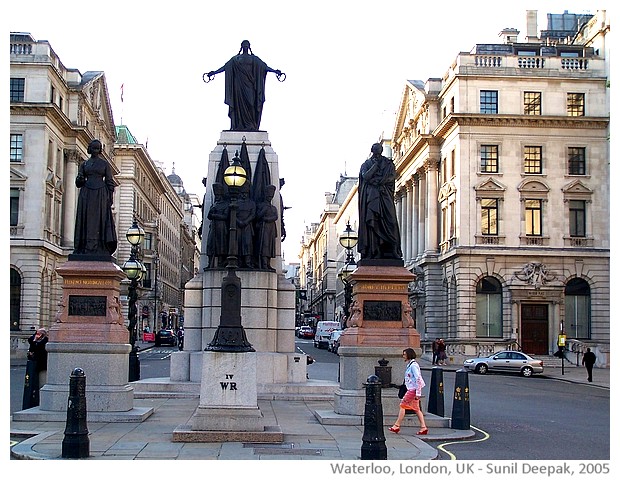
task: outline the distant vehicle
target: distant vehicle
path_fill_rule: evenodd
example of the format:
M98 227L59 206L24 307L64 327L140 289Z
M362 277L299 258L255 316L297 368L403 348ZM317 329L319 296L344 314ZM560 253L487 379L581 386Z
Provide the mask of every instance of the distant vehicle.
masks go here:
M335 330L333 331L332 331L330 336L328 342L327 350L333 353L337 353L339 345L341 334L344 332L341 330Z
M535 359L528 355L521 352L513 351L501 351L486 357L472 358L464 361L463 365L466 370L470 370L480 374L485 374L488 372L506 372L519 373L525 377L529 377L536 373L543 373L543 361Z
M300 338L313 338L314 336L314 332L312 328L308 326L303 326L299 329L298 336Z
M341 330L340 322L336 321L321 321L317 323L316 330L314 338L314 348L327 348L329 343L329 337L334 330Z
M165 329L161 329L156 333L155 338L155 346L160 346L164 345L175 346L177 345L177 338L172 330Z

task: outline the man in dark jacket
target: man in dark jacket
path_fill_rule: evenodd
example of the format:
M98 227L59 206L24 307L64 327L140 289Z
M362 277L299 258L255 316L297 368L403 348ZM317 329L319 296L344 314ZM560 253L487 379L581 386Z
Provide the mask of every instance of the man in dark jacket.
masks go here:
M593 367L596 361L596 355L592 352L590 348L587 348L586 352L583 357L582 360L582 365L585 365L586 368L588 373L588 381L592 383L592 375Z

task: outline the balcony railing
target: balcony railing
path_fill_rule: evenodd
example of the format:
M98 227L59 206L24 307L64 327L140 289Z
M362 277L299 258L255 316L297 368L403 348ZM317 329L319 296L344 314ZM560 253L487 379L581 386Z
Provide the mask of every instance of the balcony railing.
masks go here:
M488 54L476 54L460 53L455 62L446 73L443 79L445 83L458 74L467 74L484 73L485 69L497 69L503 69L506 74L510 73L517 74L521 71L525 72L534 70L554 72L559 75L563 73L573 75L577 72L587 73L591 75L599 74L605 76L605 68L604 59L596 57L578 57L570 58L554 56L535 56Z
M586 237L564 237L564 245L570 247L593 247L593 239Z
M505 241L505 237L498 235L476 235L476 244L481 245L504 245Z

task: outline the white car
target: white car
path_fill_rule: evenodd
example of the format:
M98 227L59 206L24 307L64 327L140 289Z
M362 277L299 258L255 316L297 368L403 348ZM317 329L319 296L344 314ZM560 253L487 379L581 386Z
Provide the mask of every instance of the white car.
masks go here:
M333 353L337 353L340 338L343 331L341 330L336 330L332 331L330 336L328 342L327 350Z

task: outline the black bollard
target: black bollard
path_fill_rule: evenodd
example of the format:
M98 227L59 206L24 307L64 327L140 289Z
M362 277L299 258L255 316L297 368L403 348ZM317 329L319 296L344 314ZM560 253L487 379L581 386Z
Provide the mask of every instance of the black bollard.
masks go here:
M443 417L445 413L444 408L444 392L443 369L439 367L433 367L432 370L431 383L429 393L429 400L427 410L430 413Z
M387 451L383 426L383 414L381 398L381 393L382 383L378 376L372 375L367 378L365 385L366 393L366 399L364 417L364 424L363 441L361 449L361 460L387 460Z
M86 398L85 392L86 386L86 379L84 371L80 368L75 368L72 373L70 379L66 426L62 446L62 458L85 458L89 456L89 444L88 431L86 421L87 417Z
M26 366L26 371L24 379L24 385L22 405L23 410L38 406L39 406L39 374L37 371L37 361L28 359Z
M379 366L375 366L375 374L380 380L383 388L387 388L392 386L392 367L388 365L389 361L384 359L378 360Z
M461 369L456 371L455 385L452 412L451 428L461 430L466 430L470 429L470 395L468 381L468 371Z

